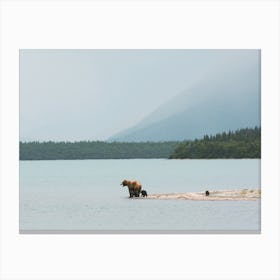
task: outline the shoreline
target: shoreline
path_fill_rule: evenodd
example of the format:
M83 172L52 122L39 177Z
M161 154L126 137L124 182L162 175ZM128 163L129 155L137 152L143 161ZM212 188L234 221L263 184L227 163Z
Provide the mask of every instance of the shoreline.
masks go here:
M224 200L233 201L241 201L239 200L252 201L257 200L261 198L261 189L240 189L236 190L225 190L213 191L209 190L210 195L206 197L205 192L196 192L174 193L169 193L151 194L144 198L142 199L149 199L154 200L152 199L163 200L194 200L217 201L226 201Z

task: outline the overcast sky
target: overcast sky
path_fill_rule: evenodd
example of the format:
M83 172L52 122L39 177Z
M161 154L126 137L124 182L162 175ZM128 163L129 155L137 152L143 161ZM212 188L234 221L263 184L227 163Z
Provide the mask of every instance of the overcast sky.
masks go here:
M238 63L250 62L259 52L255 50L20 50L20 139L24 141L39 140L71 141L84 140L105 140L114 134L136 124L162 104L184 91L207 76L214 72L218 73Z

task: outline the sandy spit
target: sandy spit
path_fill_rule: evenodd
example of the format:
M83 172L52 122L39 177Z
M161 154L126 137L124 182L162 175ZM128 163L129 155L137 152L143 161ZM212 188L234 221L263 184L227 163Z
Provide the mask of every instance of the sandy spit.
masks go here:
M199 192L177 193L172 193L150 194L144 199L149 199L170 200L168 199L175 200L229 200L233 201L238 200L255 200L260 199L261 195L261 190L259 189L241 189L237 190L225 190L213 191L209 190L210 195L206 197L205 192Z

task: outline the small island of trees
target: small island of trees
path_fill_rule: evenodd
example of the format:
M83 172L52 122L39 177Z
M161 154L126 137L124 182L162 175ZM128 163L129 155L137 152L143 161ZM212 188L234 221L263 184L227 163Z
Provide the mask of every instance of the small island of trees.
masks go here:
M261 158L261 128L256 126L253 130L248 128L238 130L234 132L230 131L227 133L219 133L214 136L210 136L206 135L200 140L196 139L193 141L186 141L179 144L169 158L172 159L181 159L185 158L194 159L203 159L226 158Z

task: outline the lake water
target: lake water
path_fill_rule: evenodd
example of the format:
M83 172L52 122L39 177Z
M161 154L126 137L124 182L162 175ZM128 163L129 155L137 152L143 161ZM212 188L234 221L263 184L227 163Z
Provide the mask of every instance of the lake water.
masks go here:
M39 231L85 231L116 232L120 231L137 232L161 232L165 231L186 232L260 232L261 222L260 212L261 201L206 201L129 199L127 187L120 186L122 179L138 179L142 184L144 189L149 193L195 192L209 190L239 189L248 188L260 188L260 160L251 159L233 160L178 160L156 159L135 159L131 160L68 160L46 161L20 161L20 232Z

